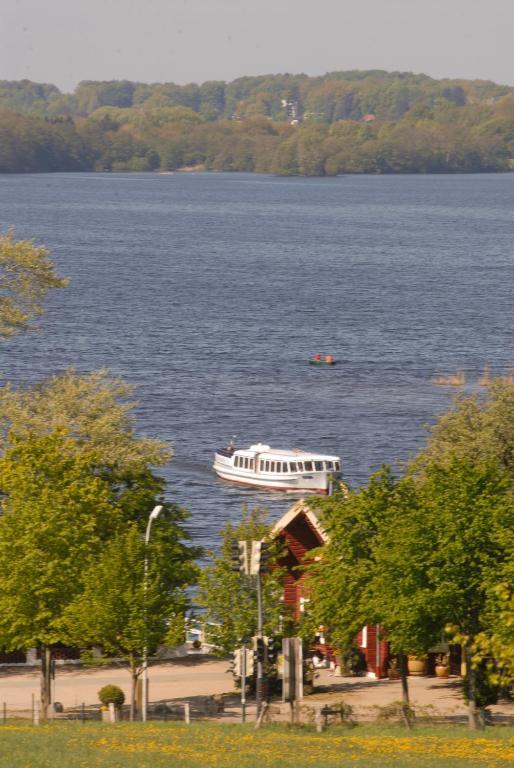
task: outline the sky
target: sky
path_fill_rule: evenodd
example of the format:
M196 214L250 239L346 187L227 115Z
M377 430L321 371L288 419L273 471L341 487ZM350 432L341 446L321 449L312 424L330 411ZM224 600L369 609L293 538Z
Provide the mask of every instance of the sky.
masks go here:
M207 80L232 80L240 76L287 72L317 75L333 70L376 69L422 73L438 78L489 79L501 84L514 85L514 0L0 0L0 79L13 80L26 79L56 84L63 92L71 92L81 80L106 80L125 79L142 82L203 82Z

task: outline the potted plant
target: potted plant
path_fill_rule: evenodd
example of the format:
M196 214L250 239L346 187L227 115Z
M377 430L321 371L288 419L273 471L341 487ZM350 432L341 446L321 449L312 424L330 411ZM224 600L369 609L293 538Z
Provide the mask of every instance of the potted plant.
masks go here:
M409 675L414 676L421 676L425 675L426 671L426 655L408 655L408 671Z
M435 667L435 673L437 677L442 678L449 678L449 655L446 653L440 653L436 656Z
M397 658L392 658L389 660L388 675L388 679L393 680L400 679L400 671Z
M102 720L110 721L111 720L109 708L110 703L114 706L115 720L119 720L119 713L125 700L125 696L122 689L115 685L105 685L98 693L98 697L102 704L101 710L102 714Z

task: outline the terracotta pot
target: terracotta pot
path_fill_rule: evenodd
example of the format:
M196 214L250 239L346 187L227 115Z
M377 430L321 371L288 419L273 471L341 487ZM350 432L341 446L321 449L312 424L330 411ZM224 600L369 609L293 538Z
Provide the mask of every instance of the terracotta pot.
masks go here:
M436 665L435 668L435 673L438 678L448 678L449 676L449 666L447 665Z
M408 657L408 669L409 675L414 676L424 676L426 669L426 660L422 658L412 657Z

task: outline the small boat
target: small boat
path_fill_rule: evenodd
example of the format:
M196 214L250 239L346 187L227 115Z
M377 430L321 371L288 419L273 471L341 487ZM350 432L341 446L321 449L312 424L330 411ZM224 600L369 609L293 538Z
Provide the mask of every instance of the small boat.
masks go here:
M232 440L228 447L219 449L215 452L213 468L217 475L226 480L247 485L281 491L321 494L331 493L334 482L340 480L341 461L338 456L314 453L296 449L291 450L275 449L265 444L259 443L252 445L247 449L236 449Z
M317 354L313 356L308 360L309 365L322 366L331 366L335 365L337 361L333 357L332 355L323 355Z

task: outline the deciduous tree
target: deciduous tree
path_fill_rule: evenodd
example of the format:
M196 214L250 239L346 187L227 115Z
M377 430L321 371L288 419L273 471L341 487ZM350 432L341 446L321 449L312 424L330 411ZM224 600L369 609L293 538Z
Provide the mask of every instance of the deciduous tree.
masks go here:
M30 240L15 240L14 230L11 230L5 234L0 234L0 338L11 337L22 331L34 329L33 321L43 314L43 302L49 290L63 287L67 284L67 280L58 276L45 248L36 245Z

